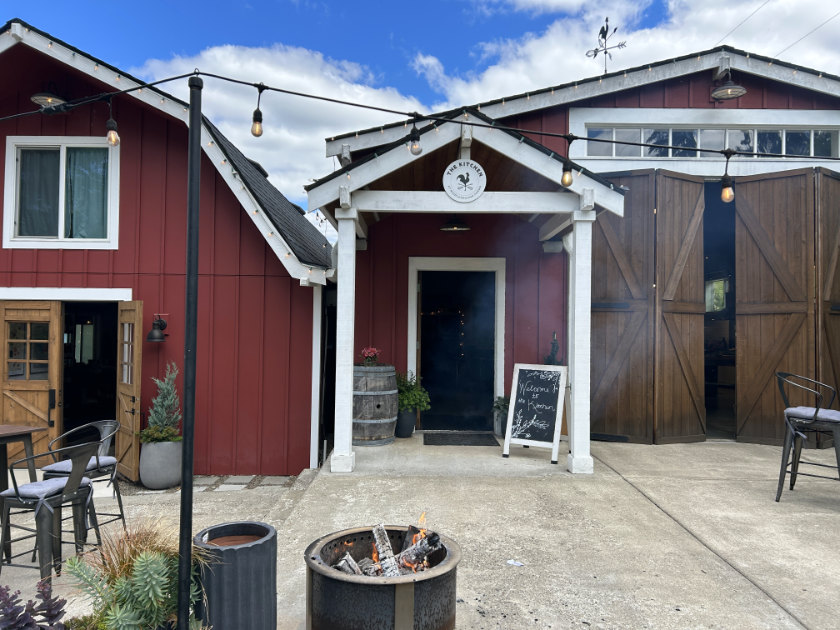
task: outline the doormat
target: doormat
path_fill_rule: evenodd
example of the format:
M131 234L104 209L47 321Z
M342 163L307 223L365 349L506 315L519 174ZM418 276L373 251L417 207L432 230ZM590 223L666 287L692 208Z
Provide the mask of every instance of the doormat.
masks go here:
M424 445L439 446L494 446L498 448L499 444L493 433L483 432L449 431L443 432L424 432L423 437Z

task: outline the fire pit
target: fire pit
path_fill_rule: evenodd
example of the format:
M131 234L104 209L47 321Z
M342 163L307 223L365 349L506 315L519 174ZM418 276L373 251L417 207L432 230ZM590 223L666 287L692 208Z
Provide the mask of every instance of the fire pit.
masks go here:
M428 538L439 539L440 551L428 555L428 568L421 572L389 577L348 574L333 567L348 553L358 563L368 557L375 546L374 530L369 527L344 530L327 535L310 544L305 553L307 568L307 628L313 630L450 630L455 627L456 607L456 569L461 557L460 548L452 539L427 531ZM394 550L401 550L411 528L403 526L386 526L384 530Z

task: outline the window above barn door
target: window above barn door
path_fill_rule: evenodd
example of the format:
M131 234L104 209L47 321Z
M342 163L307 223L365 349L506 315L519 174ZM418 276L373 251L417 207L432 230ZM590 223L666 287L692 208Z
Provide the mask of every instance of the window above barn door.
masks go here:
M119 147L111 147L101 137L7 137L4 186L4 221L3 244L4 248L57 249L117 249L118 231L119 177Z

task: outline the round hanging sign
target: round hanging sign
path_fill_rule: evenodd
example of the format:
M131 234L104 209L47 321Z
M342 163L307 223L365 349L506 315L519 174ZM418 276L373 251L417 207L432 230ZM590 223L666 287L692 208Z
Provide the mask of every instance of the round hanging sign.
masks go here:
M453 162L445 169L442 180L444 190L449 197L455 201L464 203L471 202L481 196L485 189L486 183L486 175L482 166L476 162L468 159L460 159Z

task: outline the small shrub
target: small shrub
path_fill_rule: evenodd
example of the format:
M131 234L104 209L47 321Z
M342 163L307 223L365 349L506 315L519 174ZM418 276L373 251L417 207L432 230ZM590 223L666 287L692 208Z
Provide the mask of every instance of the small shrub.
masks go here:
M11 592L9 586L0 586L0 628L12 630L66 630L67 626L59 621L65 614L64 606L67 600L53 597L49 580L45 579L38 582L36 597L40 603L29 600L25 605L21 605L20 591Z
M430 409L430 398L428 392L420 384L412 371L405 374L397 373L396 377L398 394L398 405L399 411L414 410L426 411Z
M148 426L140 432L140 440L144 443L172 441L180 440L180 425L182 417L179 396L175 384L179 371L175 363L171 362L167 366L164 380L151 377L158 387L158 394L152 401L152 405L149 411Z

